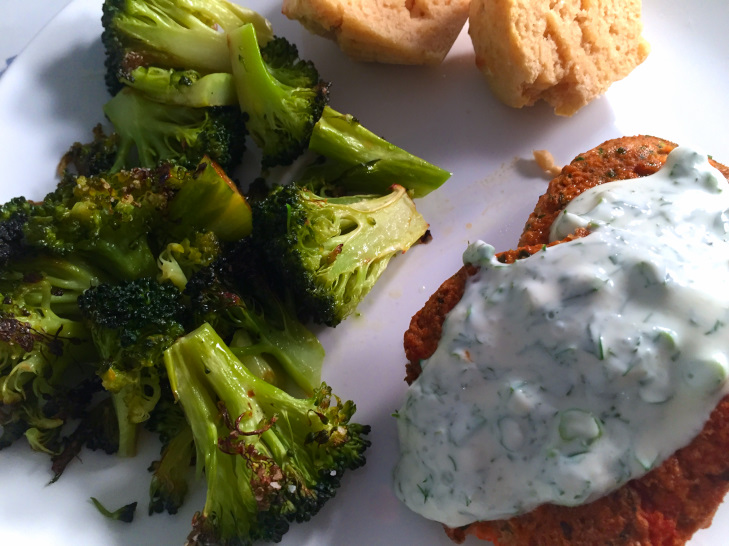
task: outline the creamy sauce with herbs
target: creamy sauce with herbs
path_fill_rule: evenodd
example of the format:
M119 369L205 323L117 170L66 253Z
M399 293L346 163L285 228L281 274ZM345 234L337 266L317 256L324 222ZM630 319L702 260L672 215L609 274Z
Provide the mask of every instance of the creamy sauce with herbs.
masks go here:
M671 152L663 169L647 178L603 184L576 197L553 225L551 237L557 241L582 226L591 230L588 236L548 248L508 266L495 260L493 247L481 241L469 246L463 260L481 268L468 282L463 298L446 319L439 347L431 358L423 362L423 373L411 386L398 416L401 456L395 471L395 492L414 512L453 527L525 513L543 503L574 505L589 502L646 473L694 438L728 389L729 337L729 184L709 163L707 157L682 147Z

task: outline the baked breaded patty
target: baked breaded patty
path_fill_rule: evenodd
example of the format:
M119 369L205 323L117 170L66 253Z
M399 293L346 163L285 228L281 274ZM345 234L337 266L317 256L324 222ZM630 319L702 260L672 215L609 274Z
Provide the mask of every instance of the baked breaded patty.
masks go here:
M526 514L508 519L479 522L460 528L446 528L446 533L456 542L462 542L468 534L493 542L499 546L550 546L571 545L670 546L684 544L697 530L708 526L729 487L729 415L729 395L716 406L701 432L690 444L679 450L658 467L642 477L631 481L619 489L591 503L576 507L568 507L545 504ZM577 157L552 180L527 221L517 248L496 255L504 264L531 255L549 242L549 228L556 217L573 198L591 187L610 181L647 176L657 171L677 144L649 136L634 136L611 140ZM408 362L406 381L413 382L421 372L420 361L430 357L438 346L445 317L462 297L468 277L477 270L472 266L465 266L443 283L411 321L403 339ZM713 165L729 180L729 168L712 161ZM588 232L582 231L569 238L583 236Z

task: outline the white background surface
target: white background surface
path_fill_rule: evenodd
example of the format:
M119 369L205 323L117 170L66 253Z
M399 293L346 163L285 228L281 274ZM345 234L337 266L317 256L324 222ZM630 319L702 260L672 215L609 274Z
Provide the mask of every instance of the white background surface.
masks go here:
M438 524L422 520L400 505L390 490L390 474L398 452L393 412L398 409L404 393L402 336L412 315L443 280L458 268L467 242L480 237L501 250L514 245L525 219L547 182L530 157L533 149L550 149L560 164L609 138L642 132L703 148L720 161L729 162L729 103L725 97L729 76L729 3L722 1L645 0L644 7L645 34L654 48L646 63L572 118L558 118L544 105L517 111L495 102L475 68L469 38L464 31L441 67L399 67L350 63L332 43L310 35L280 15L279 1L253 0L248 4L271 19L275 31L298 44L302 57L313 60L324 78L332 81L332 107L358 116L364 125L397 144L455 173L443 188L417 203L430 225L434 240L396 259L355 317L335 329L320 332L328 352L324 375L337 393L358 403L357 420L373 426L367 467L349 474L336 498L310 523L292 527L284 545L450 545ZM56 161L74 140L89 140L92 125L102 120L101 106L107 99L103 84L103 52L99 41L101 0L75 0L29 45L0 79L0 200L23 194L37 199L53 187ZM37 545L178 545L184 542L192 513L204 505L200 489L178 516L146 516L147 465L158 453L154 442L145 443L139 457L131 461L85 453L54 486L47 486L50 475L46 456L34 454L22 443L0 453L0 544ZM18 52L65 5L65 0L0 0L0 62ZM140 503L135 522L130 525L107 521L87 501L93 495L112 508L137 499ZM691 545L724 545L729 534L729 510L722 507L712 528L697 535ZM241 177L257 174L243 170Z

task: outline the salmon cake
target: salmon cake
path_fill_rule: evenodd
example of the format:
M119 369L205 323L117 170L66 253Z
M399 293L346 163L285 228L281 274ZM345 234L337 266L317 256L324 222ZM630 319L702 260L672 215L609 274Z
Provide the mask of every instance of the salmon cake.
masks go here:
M458 544L471 534L500 546L544 546L601 544L630 545L684 545L696 531L709 526L729 487L729 395L720 399L701 430L693 439L646 473L587 503L569 506L545 503L518 515L453 526L444 525L447 535ZM556 241L550 241L550 229L567 204L587 190L608 182L644 177L658 172L677 145L669 141L650 136L634 136L610 140L578 156L553 179L528 218L516 248L496 254L494 258L500 263L509 264L537 253L549 245L561 244L587 235L590 230L583 227ZM468 282L480 269L475 265L467 264L444 282L413 317L404 338L406 358L406 381L411 385L422 373L421 363L434 354L440 343L445 319L462 298ZM729 168L710 159L710 164L729 180Z

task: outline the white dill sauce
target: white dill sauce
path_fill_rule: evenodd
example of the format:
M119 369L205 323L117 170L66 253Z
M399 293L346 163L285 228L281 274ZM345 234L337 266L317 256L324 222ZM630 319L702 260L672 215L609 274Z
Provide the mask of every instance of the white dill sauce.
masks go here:
M493 259L494 248L480 241L469 246L463 260L481 268L468 282L463 298L447 317L437 352L423 364L422 375L412 384L398 416L401 456L394 474L395 492L414 512L452 527L518 515L545 503L576 505L594 500L649 471L687 443L700 431L716 404L727 392L729 361L729 184L704 156L684 147L671 152L663 169L649 177L600 185L575 198L552 226L552 240L561 239L579 226L590 229L588 236L548 248L508 266Z

